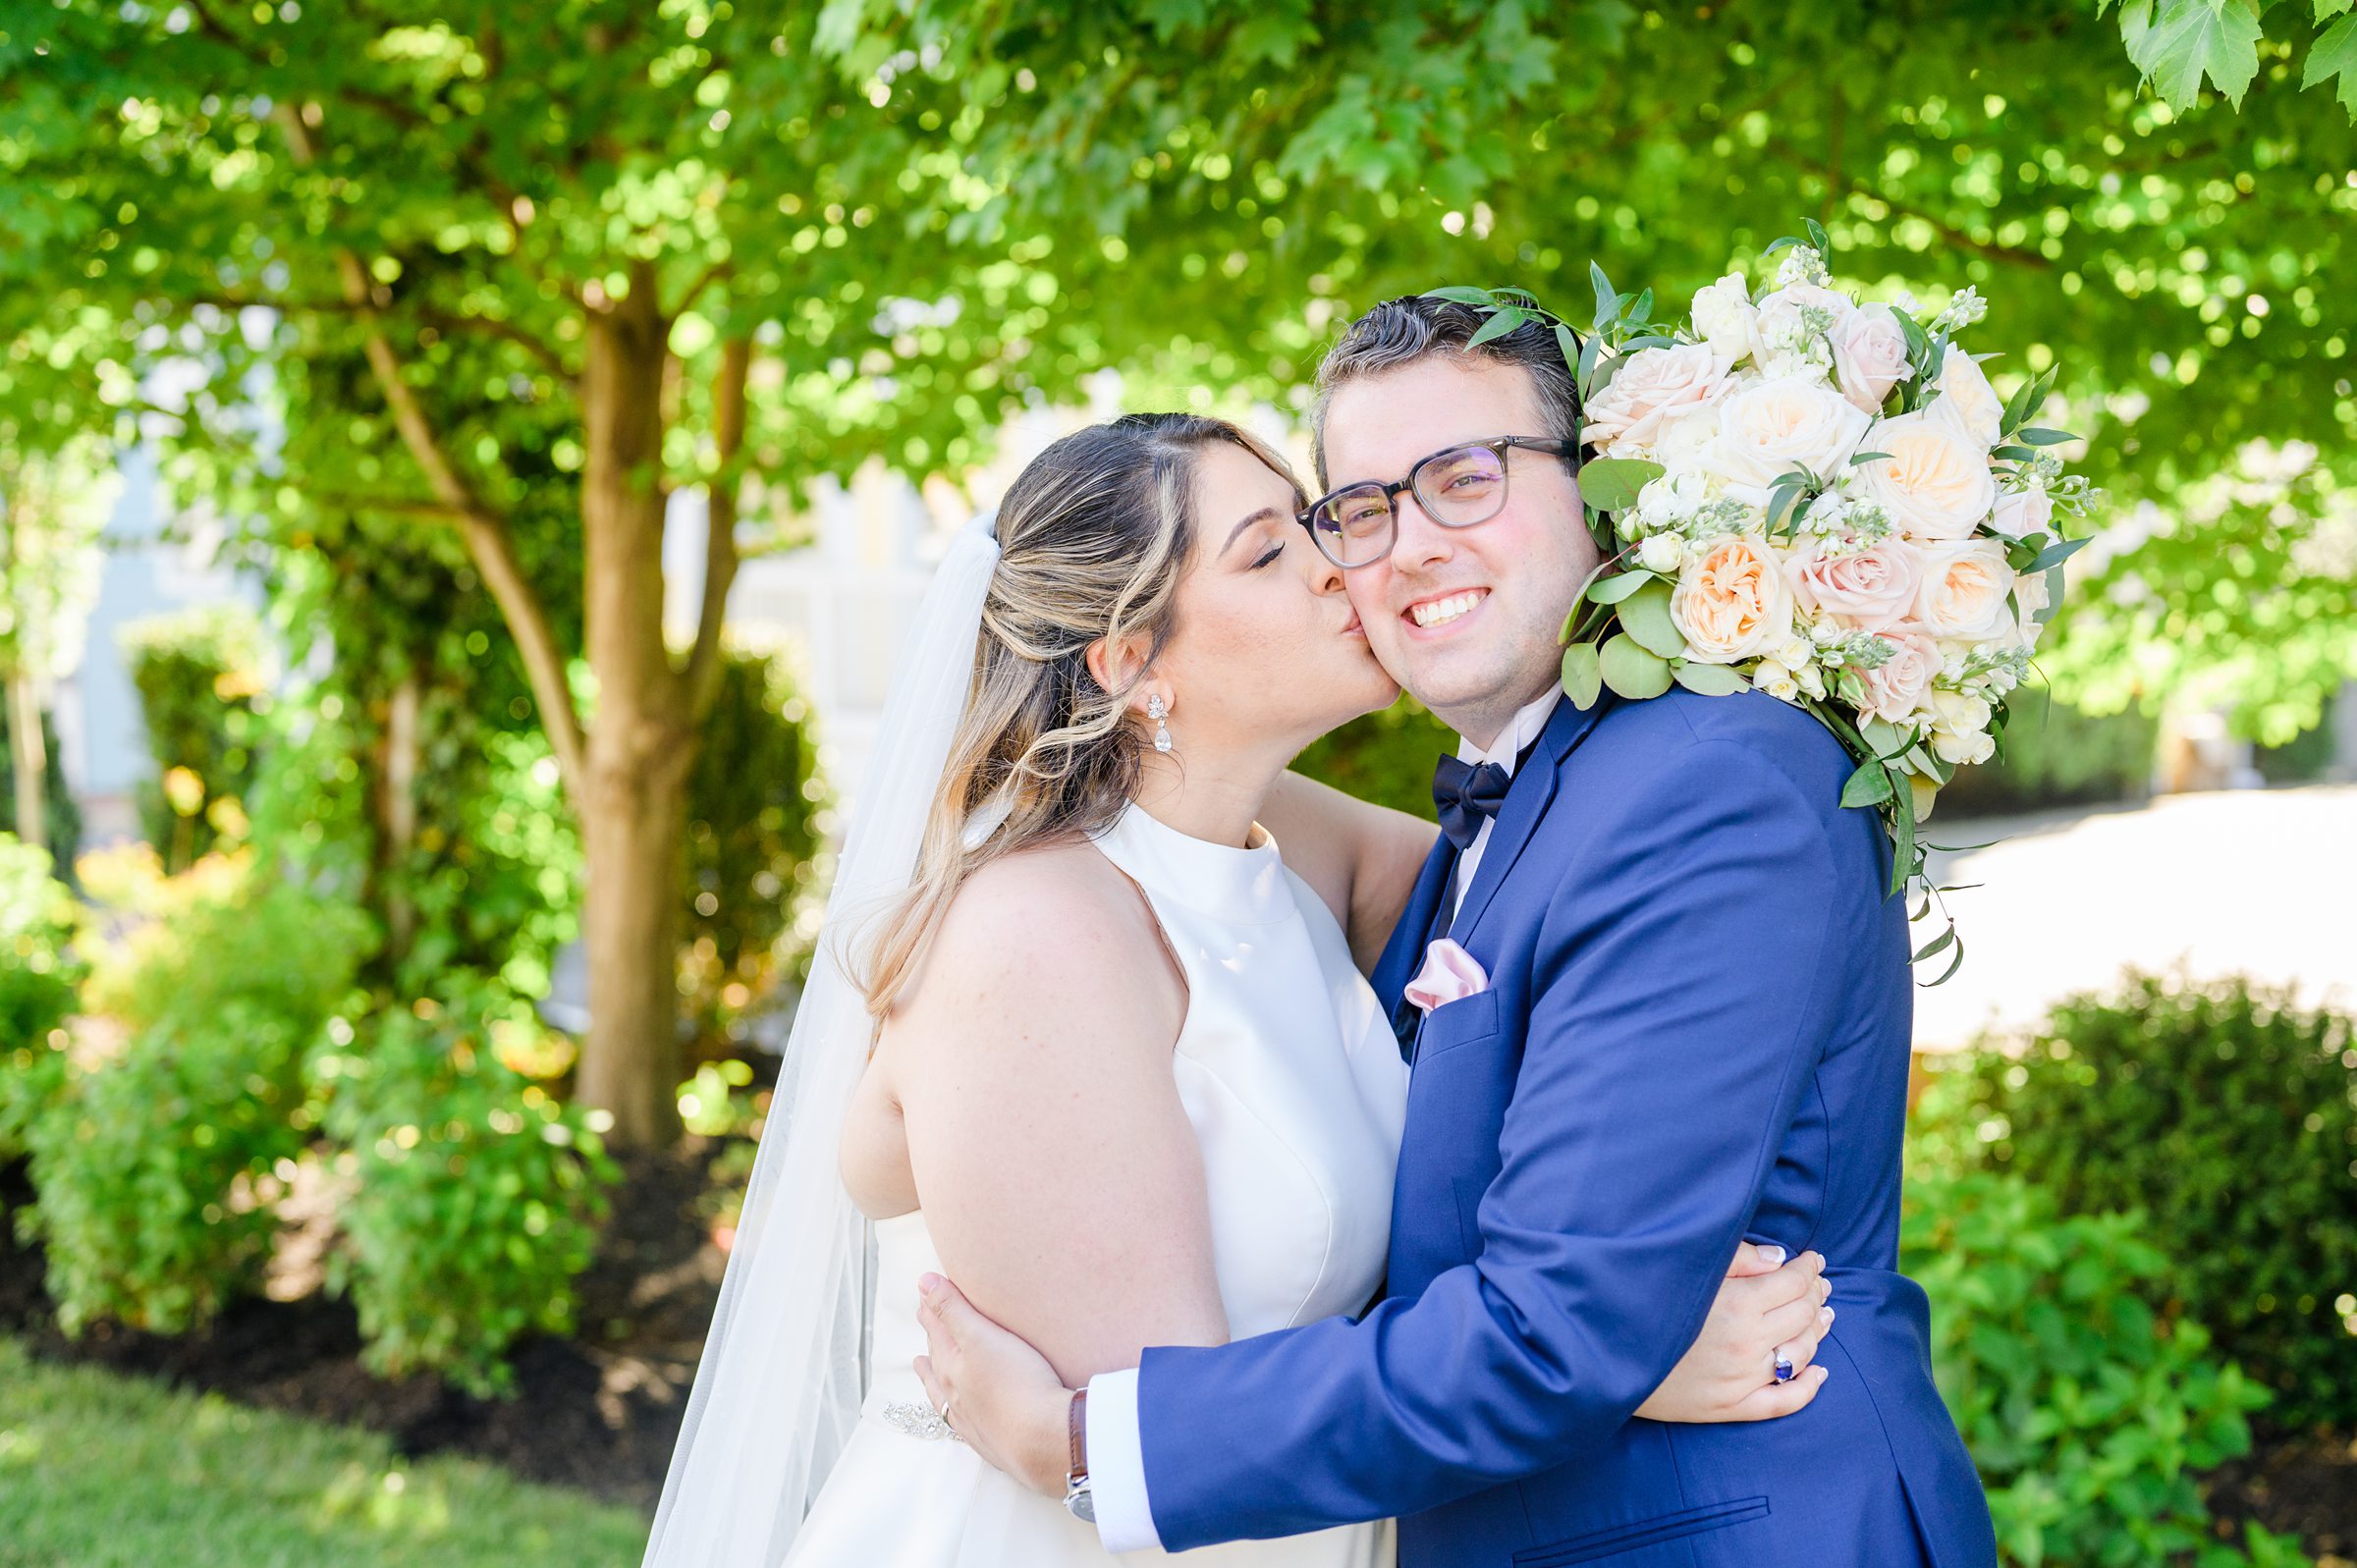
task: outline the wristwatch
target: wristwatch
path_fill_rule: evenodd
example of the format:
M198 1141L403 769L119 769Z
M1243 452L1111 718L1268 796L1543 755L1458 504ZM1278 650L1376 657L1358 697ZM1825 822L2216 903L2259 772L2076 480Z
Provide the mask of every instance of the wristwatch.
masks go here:
M1072 1395L1069 1408L1069 1462L1064 1505L1078 1520L1093 1525L1096 1517L1086 1456L1084 1412L1087 1390L1083 1388Z

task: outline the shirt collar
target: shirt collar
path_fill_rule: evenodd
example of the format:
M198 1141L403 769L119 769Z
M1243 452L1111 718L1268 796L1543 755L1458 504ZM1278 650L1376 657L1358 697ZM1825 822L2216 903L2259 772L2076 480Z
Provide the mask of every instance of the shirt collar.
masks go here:
M1498 765L1511 777L1521 755L1545 729L1562 695L1556 688L1520 710L1488 750L1482 750L1460 735L1457 753L1459 760L1471 765L1490 763Z

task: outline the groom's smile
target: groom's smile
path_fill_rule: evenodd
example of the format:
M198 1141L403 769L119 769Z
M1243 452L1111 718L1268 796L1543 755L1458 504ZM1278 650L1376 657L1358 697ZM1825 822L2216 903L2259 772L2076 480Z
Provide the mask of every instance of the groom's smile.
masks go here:
M1340 574L1378 660L1413 695L1462 735L1486 745L1520 709L1545 693L1559 676L1559 630L1578 586L1597 558L1582 519L1577 488L1562 458L1517 448L1507 453L1505 502L1493 515L1466 526L1446 526L1434 519L1416 494L1402 489L1395 499L1397 520L1389 553ZM1419 460L1450 446L1553 434L1527 371L1451 351L1349 380L1332 393L1325 423L1326 485L1336 488L1365 480L1388 484L1403 479Z

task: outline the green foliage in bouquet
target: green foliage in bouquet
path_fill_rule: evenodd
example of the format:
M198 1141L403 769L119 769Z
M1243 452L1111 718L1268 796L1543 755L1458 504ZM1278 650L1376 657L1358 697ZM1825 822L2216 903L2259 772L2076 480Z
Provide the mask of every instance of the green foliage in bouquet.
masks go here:
M2215 1541L2200 1473L2250 1450L2248 1413L2267 1404L2267 1392L2215 1353L2202 1326L2158 1313L2172 1269L2136 1213L2064 1217L2042 1189L2008 1175L1946 1171L1912 1173L1902 1215L1901 1269L1932 1297L1936 1379L1987 1487L2002 1560L2012 1568L2075 1565L2132 1568L2154 1563L2291 1565L2307 1562L2294 1541L2252 1527L2240 1550Z
M2194 984L2136 977L2116 996L2068 1000L2012 1054L1984 1054L1967 1080L1961 1122L1978 1130L1971 1151L1982 1163L2034 1177L2074 1214L2136 1206L2151 1215L2151 1236L2172 1256L2169 1286L2186 1313L2207 1326L2220 1347L2276 1392L2275 1414L2288 1421L2357 1425L2357 1027L2345 1014L2300 1008L2285 995L2240 982Z
M366 1365L387 1378L430 1370L485 1395L509 1385L508 1348L527 1331L566 1333L573 1327L574 1280L591 1262L607 1188L620 1176L586 1118L503 1062L496 1045L502 1029L531 1030L529 1006L494 983L458 975L447 978L444 998L383 1008L358 1020L332 1019L308 1066L325 1103L324 1131L340 1146L335 1169L351 1182L339 1215L346 1246L330 1258L329 1287L350 1293L360 1315Z

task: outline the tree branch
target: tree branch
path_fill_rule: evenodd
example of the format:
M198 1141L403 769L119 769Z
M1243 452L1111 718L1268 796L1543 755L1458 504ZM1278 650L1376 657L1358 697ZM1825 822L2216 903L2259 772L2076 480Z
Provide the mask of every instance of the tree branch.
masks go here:
M363 350L406 446L424 473L436 500L455 513L471 557L515 635L569 795L577 802L586 800L586 736L566 676L566 663L543 606L516 557L505 519L475 494L443 451L414 389L408 384L371 299L371 281L357 254L348 246L337 246L336 259L346 298L363 329ZM298 163L313 164L318 152L299 109L282 102L276 113Z
M1889 208L1892 213L1922 221L1937 231L1946 241L1959 248L1997 260L2041 271L2052 271L2053 263L2041 253L1980 240L1944 219L1906 204L1863 180L1849 176L1841 187L1849 193L1864 196ZM1766 145L1781 160L1805 173L1823 176L1823 168L1784 141L1771 137Z
M682 679L691 723L699 723L708 714L719 689L720 642L729 592L740 563L737 541L739 463L743 442L751 344L746 336L726 339L714 387L714 423L719 465L707 489L708 531L705 573L696 634Z

